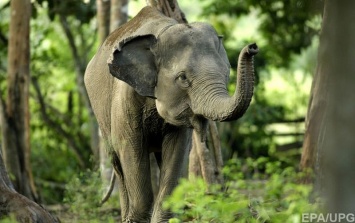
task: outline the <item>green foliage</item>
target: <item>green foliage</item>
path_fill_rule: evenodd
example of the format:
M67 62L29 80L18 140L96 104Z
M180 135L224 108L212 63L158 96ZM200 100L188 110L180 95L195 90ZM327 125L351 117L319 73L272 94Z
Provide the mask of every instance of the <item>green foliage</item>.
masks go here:
M299 130L298 124L274 127L273 123L284 120L304 117L309 95L302 92L303 82L296 79L307 79L314 70L316 45L302 52L309 45L319 29L320 19L319 12L311 8L311 2L322 1L293 0L289 1L281 0L262 1L250 0L241 1L213 0L203 0L203 14L198 20L208 21L224 36L225 44L232 68L236 68L239 51L247 43L256 41L260 48L260 53L255 57L256 77L256 88L252 103L246 114L238 122L226 123L219 126L225 160L237 156L244 159L230 161L224 170L230 186L228 190L220 193L221 187L212 188L210 194L204 199L206 187L202 182L196 183L198 191L192 190L198 198L190 200L192 207L198 206L198 217L204 218L202 211L208 205L215 207L216 213L206 213L211 220L214 215L222 215L224 208L229 213L237 213L256 221L249 206L258 209L260 204L274 217L275 202L268 203L268 199L277 199L276 204L280 203L278 198L286 196L284 185L295 185L290 183L291 176L279 171L290 166L297 166L300 152L299 147L285 153L277 152L277 146L286 141L283 137L275 137L276 133ZM79 215L81 219L85 219L86 211L80 210L89 210L95 220L101 211L97 208L98 194L97 173L84 173L78 176L75 175L86 168L81 167L68 139L78 143L80 152L88 168L91 154L89 143L88 115L78 90L76 73L70 46L60 24L59 15L66 17L84 68L96 48L95 37L96 28L95 19L95 0L71 0L61 1L49 0L34 0L31 24L31 75L38 80L47 106L48 116L55 122L50 126L41 114L41 110L36 93L31 86L30 112L31 116L31 162L37 184L44 202L52 204L62 201L64 194L64 185L71 179L65 200L71 205L71 211ZM5 84L6 74L7 34L9 30L9 1L0 2L0 79L2 88ZM186 1L191 14L199 12L198 2ZM255 193L263 190L259 187L268 188L263 194L252 199L246 196L245 192ZM230 90L234 92L236 75L232 72ZM288 141L302 141L302 136L287 137ZM224 204L233 203L238 199L239 210ZM57 132L58 126L67 132L67 138ZM185 219L198 219L192 212ZM258 215L263 216L264 211L258 211ZM301 201L295 201L297 209ZM287 208L281 206L282 214ZM182 211L182 215L191 208ZM272 90L269 85L275 85Z
M0 23L0 79L1 83L5 78L5 76L7 69L7 53L8 37L7 33L9 32L9 20L10 16L9 3L5 4L5 2L0 2L0 18L1 16Z
M66 186L66 191L65 195L64 202L71 204L71 210L75 213L81 215L82 212L85 215L82 217L89 219L97 215L96 209L99 205L102 192L98 189L101 188L99 174L94 172L86 171L88 172L83 172L78 175L80 176L75 176Z
M77 85L75 67L68 40L58 19L51 20L48 16L48 11L55 10L46 3L41 4L34 2L34 9L39 19L32 19L31 24L31 67L32 83L37 82L44 102L44 107L40 102L40 97L34 85L30 86L31 131L32 165L36 182L40 189L42 198L46 204L58 203L63 200L65 183L77 173L92 166L91 158L92 154L90 147L90 136L88 124L88 113ZM77 50L84 67L92 54L95 39L93 22L88 24L83 24L74 16L67 16L68 25L71 29ZM91 7L82 2L83 6ZM78 159L83 160L81 164Z
M235 199L239 193L235 190L231 193L221 193L221 186L214 186L207 188L207 186L202 179L197 179L192 182L185 180L183 180L170 198L164 203L164 207L172 210L182 222L235 222L236 215L241 216L249 215L248 210L248 201L245 197L240 199Z
M265 59L272 62L277 65L287 65L289 62L292 54L299 54L302 48L305 48L311 44L313 36L317 34L318 29L309 22L317 15L321 14L322 1L296 0L261 0L239 0L235 1L221 0L209 0L208 2L204 1L203 16L226 14L232 17L244 15L248 14L252 12L257 13L261 22L258 30L259 30L263 38L268 43L263 46Z
M69 210L73 217L72 222L88 222L92 223L105 222L114 222L113 219L114 214L118 215L117 214L117 210L103 211L100 205L101 200L103 195L102 186L102 181L98 172L93 172L88 170L88 171L80 173L79 175L72 178L70 182L66 186L66 190L65 195L64 202L70 206Z
M17 221L15 216L13 215L9 215L11 216L8 216L4 218L3 219L0 215L0 223L18 223L18 221Z
M182 222L219 222L223 223L242 222L271 222L275 223L292 222L301 222L301 213L314 212L318 211L318 206L309 202L312 189L310 185L299 184L299 181L304 177L304 173L298 173L291 167L282 169L279 162L269 162L267 158L260 158L256 160L246 160L244 163L239 160L233 160L223 169L227 180L225 187L219 185L207 186L202 179L197 179L193 181L182 180L180 184L166 201L163 206L176 214L176 218L169 220L173 223ZM242 173L247 168L253 169L264 168L267 175L252 175L252 177Z
M244 1L209 0L201 2L202 10L201 19L206 20L216 28L218 33L224 35L224 43L232 68L236 70L238 54L244 45L255 41L261 50L255 57L256 81L253 99L247 112L239 121L231 123L223 123L219 125L222 145L225 158L238 157L244 158L249 157L269 156L275 159L279 158L286 159L294 165L299 162L301 144L303 140L304 123L302 119L306 114L311 82L311 75L314 71L317 48L317 36L320 29L320 21L321 1L294 0L290 1L279 0L265 1L248 0ZM231 94L235 89L236 73L232 71L229 88ZM279 151L286 147L284 152Z
M36 0L36 1L41 7L44 6L49 6L47 7L51 10L48 10L48 17L52 20L54 20L56 15L62 15L66 17L69 16L73 16L82 24L90 22L91 19L96 15L95 0L89 0L85 1L81 0L68 0L64 1L48 0ZM37 18L38 14L37 11L37 7L33 7L33 17Z

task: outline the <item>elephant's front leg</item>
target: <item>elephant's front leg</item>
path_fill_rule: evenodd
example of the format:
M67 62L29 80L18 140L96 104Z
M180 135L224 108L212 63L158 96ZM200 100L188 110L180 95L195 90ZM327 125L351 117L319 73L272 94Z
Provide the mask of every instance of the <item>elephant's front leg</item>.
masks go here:
M119 148L119 155L121 163L123 175L123 179L125 190L127 194L128 202L128 209L123 217L123 222L131 222L142 223L149 222L151 215L152 208L153 202L153 195L150 177L150 163L149 154L146 148L143 148L141 141L138 141L143 139L138 138L136 139L130 139L124 142L125 145Z
M191 138L192 130L187 128L175 128L173 131L166 135L163 142L162 155L162 162L160 178L160 183L159 192L155 202L151 223L167 222L173 216L170 212L162 209L162 203L164 198L168 195L170 195L177 184L183 173L183 169L187 161L188 152L191 145Z

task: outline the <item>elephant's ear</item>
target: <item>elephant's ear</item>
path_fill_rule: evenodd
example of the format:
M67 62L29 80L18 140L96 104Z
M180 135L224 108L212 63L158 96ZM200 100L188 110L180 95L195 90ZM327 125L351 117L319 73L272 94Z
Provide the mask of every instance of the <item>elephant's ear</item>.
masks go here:
M156 42L156 38L152 35L146 35L142 36L138 36L129 38L124 40L120 42L117 48L113 52L113 53L108 61L108 64L110 72L113 76L125 82L135 89L138 94L149 97L154 97L154 89L156 85L157 74L157 70L155 62L155 58L153 54L150 49Z

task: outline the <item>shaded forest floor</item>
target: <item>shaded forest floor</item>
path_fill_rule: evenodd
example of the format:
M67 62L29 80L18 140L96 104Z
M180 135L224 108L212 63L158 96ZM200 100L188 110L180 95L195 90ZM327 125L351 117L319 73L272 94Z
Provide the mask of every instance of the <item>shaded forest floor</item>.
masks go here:
M59 204L55 205L49 205L44 207L52 214L59 219L61 223L71 223L76 222L74 223L99 222L117 222L121 223L120 209L111 207L99 207L95 212L95 216L91 216L91 214L82 213L77 213L72 211L68 205L62 204Z

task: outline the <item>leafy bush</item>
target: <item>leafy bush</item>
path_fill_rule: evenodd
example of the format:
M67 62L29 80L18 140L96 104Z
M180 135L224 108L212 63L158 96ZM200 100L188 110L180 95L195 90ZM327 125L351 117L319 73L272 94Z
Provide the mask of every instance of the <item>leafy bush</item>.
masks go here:
M248 161L252 166L259 165L265 165L265 175L255 175L250 178L242 173L243 164L239 161L235 160L227 165L224 169L227 181L224 188L220 185L207 186L201 178L193 180L182 180L180 184L174 191L164 204L164 208L169 209L176 214L176 218L170 219L170 223L185 222L214 222L218 223L247 222L271 222L275 223L294 222L294 223L301 222L301 213L317 212L318 208L317 204L312 204L308 201L312 191L312 186L298 183L303 176L303 173L296 172L293 167L281 169L278 162L265 162L264 158L255 161L253 164Z
M71 212L71 216L75 219L71 219L72 222L88 222L92 223L107 222L114 222L113 215L118 215L117 210L108 210L100 207L100 203L103 195L102 182L99 172L86 171L79 174L80 175L75 177L66 185L66 191L64 201L66 203L70 206L69 211ZM117 202L118 205L118 199Z

